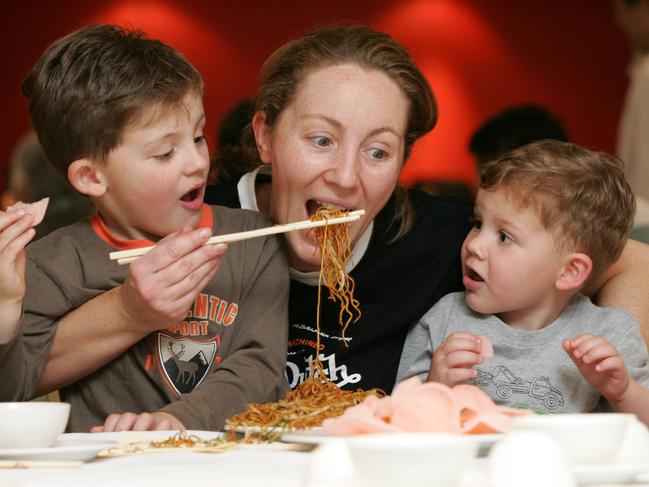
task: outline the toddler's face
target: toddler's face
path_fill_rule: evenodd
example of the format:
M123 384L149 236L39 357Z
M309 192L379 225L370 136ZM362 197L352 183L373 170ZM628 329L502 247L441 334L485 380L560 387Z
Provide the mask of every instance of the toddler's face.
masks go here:
M519 209L513 205L504 189L487 190L480 189L477 196L475 210L476 223L466 238L462 248L463 279L467 304L474 310L486 314L497 314L505 323L513 324L524 315L529 316L551 304L556 292L555 283L560 274L563 262L562 257L557 250L551 233L544 228L540 220L532 208Z
M138 122L128 126L125 130L120 145L111 152L101 170L106 182L106 191L97 204L103 218L111 231L118 237L132 239L147 239L155 241L169 233L181 230L186 224L195 227L199 221L209 164L208 148L203 133L205 118L202 99L198 93L190 92L185 96L180 107L167 107L153 106L145 109Z

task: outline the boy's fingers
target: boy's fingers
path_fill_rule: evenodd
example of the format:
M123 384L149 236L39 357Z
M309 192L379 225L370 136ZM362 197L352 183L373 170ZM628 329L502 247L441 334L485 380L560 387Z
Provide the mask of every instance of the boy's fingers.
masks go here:
M138 418L136 414L128 412L122 414L115 425L114 431L131 431Z
M616 350L610 345L606 342L603 342L589 349L589 351L583 354L581 358L585 364L591 364L609 357L617 355Z
M592 349L598 346L602 343L602 338L596 335L584 335L583 338L579 337L572 340L573 346L573 353L577 358L581 358L586 354Z
M35 230L31 226L31 222L34 218L30 215L12 225L7 226L4 230L0 230L0 253L3 252L18 239L26 233L31 235L27 241L31 240L35 234Z
M456 351L446 355L444 359L445 365L450 369L459 367L463 367L472 366L478 364L482 362L482 356L473 352L469 351Z
M459 368L449 369L446 373L446 379L445 383L448 385L453 385L465 382L472 379L477 375L477 371L473 369Z
M131 429L134 431L147 431L153 429L152 427L156 424L155 420L150 413L142 413L137 416L135 421L133 424Z
M599 372L606 372L611 370L620 369L623 367L623 362L621 356L612 356L607 358L606 358L596 365L595 369Z
M0 250L0 254L7 256L13 260L15 260L17 255L24 250L28 243L35 237L36 231L32 228L28 228L27 230L17 237L7 245L4 249Z
M208 228L202 228L187 232L185 227L181 232L171 234L162 239L155 247L135 263L137 263L141 261L150 267L150 270L154 272L165 269L185 256L203 245L208 240L211 234Z
M478 353L480 353L482 349L482 345L480 341L476 336L467 334L457 335L454 334L448 337L443 348L445 353L450 353L454 351L463 350L472 351Z

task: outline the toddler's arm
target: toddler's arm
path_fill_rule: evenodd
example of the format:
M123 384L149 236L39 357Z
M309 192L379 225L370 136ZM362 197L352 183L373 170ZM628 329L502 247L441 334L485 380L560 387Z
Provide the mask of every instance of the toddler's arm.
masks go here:
M649 424L649 391L630 377L624 360L616 348L601 336L590 334L583 334L563 342L563 346L566 352L578 368L583 377L604 396L616 412L626 412L636 414L645 424Z
M446 340L433 354L430 370L427 380L439 382L452 386L474 378L477 373L473 367L483 361L483 345L481 337L469 333L461 332L455 332L449 336Z
M31 241L36 231L32 228L33 216L23 210L8 212L0 212L0 345L8 342L14 337L19 326L25 292L25 257L24 248Z

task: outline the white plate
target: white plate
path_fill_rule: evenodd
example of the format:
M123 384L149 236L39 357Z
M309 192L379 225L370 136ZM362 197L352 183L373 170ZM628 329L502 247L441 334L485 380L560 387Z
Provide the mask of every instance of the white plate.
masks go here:
M46 448L30 448L0 449L0 460L62 460L87 461L93 459L99 451L115 446L115 442L99 439L82 439L66 438L67 435L61 435L57 441L53 446Z
M101 440L121 444L146 441L160 441L165 440L179 432L176 430L164 430L160 431L131 431L117 432L95 433L71 433L60 436L68 440L87 441L96 441ZM209 440L225 435L221 432L197 430L186 430L187 434L191 436L196 436L204 440Z
M619 463L597 464L579 464L572 467L578 484L583 485L608 484L623 484L638 481L642 482L649 481L649 463L635 462L637 463Z
M344 437L326 436L321 428L311 428L313 429L296 430L284 433L281 435L280 440L289 443L295 443L309 445L317 445L328 441L337 440L344 440Z
M298 430L287 432L281 435L280 440L284 442L298 443L302 444L315 445L334 440L344 440L349 437L335 436L326 436L321 428L312 428L314 429ZM467 440L478 444L478 455L485 455L495 443L503 438L504 434L483 434L481 435L463 435Z

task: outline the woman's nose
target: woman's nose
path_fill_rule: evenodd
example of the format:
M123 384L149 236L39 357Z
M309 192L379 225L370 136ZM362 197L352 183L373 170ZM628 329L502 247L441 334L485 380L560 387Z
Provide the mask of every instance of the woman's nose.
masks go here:
M333 158L332 163L327 173L327 180L332 183L344 188L353 188L357 186L359 173L359 161L357 152L352 149L345 149L337 152Z

